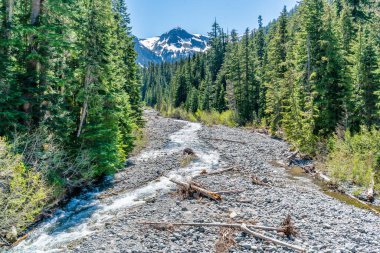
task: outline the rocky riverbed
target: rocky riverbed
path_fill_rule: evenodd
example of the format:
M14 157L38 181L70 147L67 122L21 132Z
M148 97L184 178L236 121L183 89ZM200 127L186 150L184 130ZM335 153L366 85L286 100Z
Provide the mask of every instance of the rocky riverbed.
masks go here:
M288 238L271 233L266 234L289 243L306 248L308 252L380 252L380 217L368 211L348 205L326 195L309 178L291 176L284 168L273 166L273 161L285 159L290 153L287 143L248 130L231 128L220 126L208 127L161 117L152 111L146 111L148 146L139 154L129 159L127 168L109 180L110 187L89 192L85 192L32 232L30 237L9 252L137 252L141 253L160 252L215 252L215 244L219 237L219 228L189 227L182 227L171 230L160 230L139 223L143 221L166 222L232 222L256 220L258 225L277 227L290 214L299 233L295 238ZM238 168L231 171L214 175L203 175L195 180L206 188L215 191L243 190L239 193L223 194L223 201L217 202L206 199L184 198L176 193L176 185L167 180L165 176L178 178L184 180L199 174L204 170L211 171L230 167ZM236 244L230 248L229 252L292 252L292 250L274 245L237 231L235 235ZM192 148L198 157L185 166L181 162L184 148ZM252 174L271 185L269 187L252 184L251 178Z

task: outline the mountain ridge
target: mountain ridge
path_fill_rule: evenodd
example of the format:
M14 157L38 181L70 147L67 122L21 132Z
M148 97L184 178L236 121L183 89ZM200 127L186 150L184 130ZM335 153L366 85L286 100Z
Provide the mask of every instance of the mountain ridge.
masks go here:
M143 39L135 38L135 49L138 54L137 62L142 66L146 66L150 63L175 62L176 61L193 55L199 53L207 51L208 47L208 37L198 34L192 34L179 27L177 27L159 36Z

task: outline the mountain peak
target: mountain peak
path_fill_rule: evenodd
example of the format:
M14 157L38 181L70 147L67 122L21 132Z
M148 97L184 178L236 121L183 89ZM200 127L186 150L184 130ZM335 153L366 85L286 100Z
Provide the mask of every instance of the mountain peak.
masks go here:
M188 32L179 26L178 26L174 28L169 31L169 32L176 31L183 31Z
M208 48L208 37L197 34L191 34L182 28L180 27L176 27L158 37L143 39L139 40L135 48L139 55L138 62L142 65L146 65L149 63L149 59L143 59L142 55L152 55L153 54L157 57L149 57L153 59L150 62L160 63L158 62L171 62L196 54L194 53L205 52ZM146 51L152 52L150 54ZM162 59L159 61L157 59Z
M177 43L177 40L184 39L188 39L192 37L193 35L189 33L185 30L179 27L177 27L160 36L160 38L164 40L168 38L172 40L168 42L171 43Z

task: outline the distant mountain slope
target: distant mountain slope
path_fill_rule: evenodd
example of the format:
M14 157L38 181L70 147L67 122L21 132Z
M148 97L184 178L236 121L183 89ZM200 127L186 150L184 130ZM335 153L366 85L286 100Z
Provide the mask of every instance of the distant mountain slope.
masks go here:
M155 63L160 63L162 62L162 58L157 55L152 51L140 43L139 39L135 38L134 43L135 41L135 49L137 53L137 61L140 65L145 66L147 66L150 62Z
M180 59L187 57L200 52L205 52L208 48L207 44L209 39L205 36L196 34L191 34L183 29L178 27L158 37L149 38L145 39L135 39L135 48L138 54L138 58L137 60L140 65L146 66L150 62L156 63L165 62L173 62Z

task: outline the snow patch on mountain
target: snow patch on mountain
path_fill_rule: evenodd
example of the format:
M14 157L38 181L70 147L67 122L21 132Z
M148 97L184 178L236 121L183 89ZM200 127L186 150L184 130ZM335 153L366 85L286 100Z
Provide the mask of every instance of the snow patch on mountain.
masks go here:
M142 39L141 38L140 43L144 46L150 50L153 50L154 47L156 42L161 38L159 37L152 37L154 38Z

